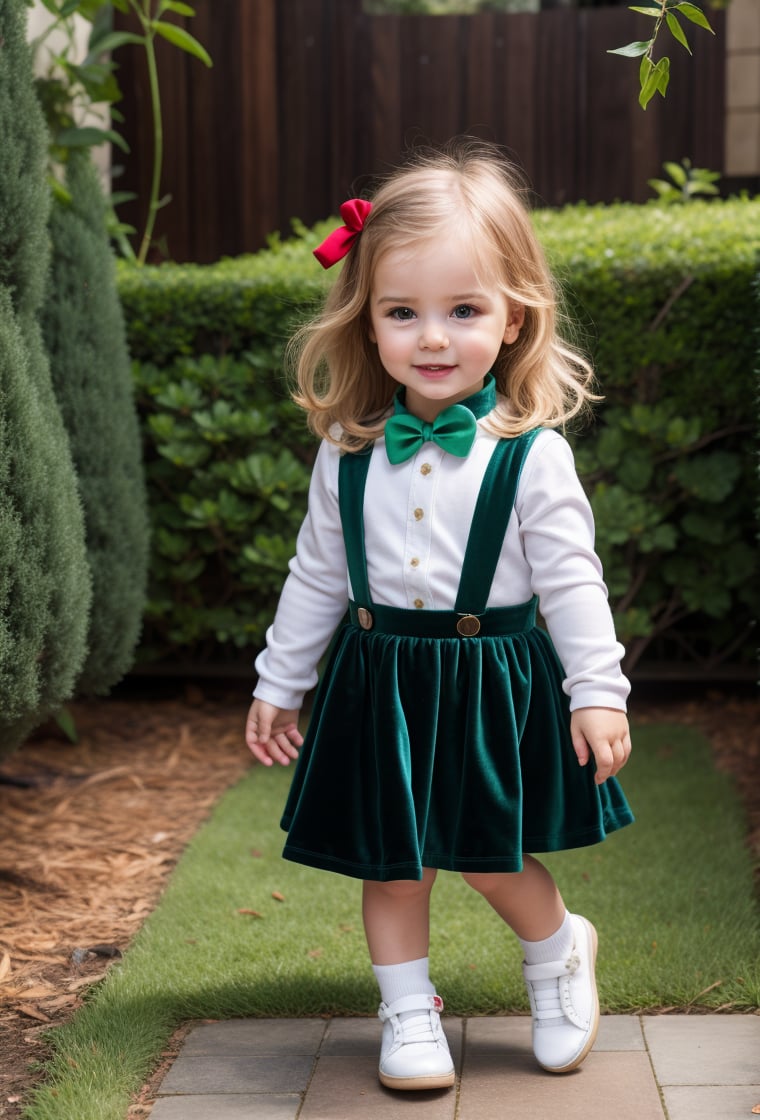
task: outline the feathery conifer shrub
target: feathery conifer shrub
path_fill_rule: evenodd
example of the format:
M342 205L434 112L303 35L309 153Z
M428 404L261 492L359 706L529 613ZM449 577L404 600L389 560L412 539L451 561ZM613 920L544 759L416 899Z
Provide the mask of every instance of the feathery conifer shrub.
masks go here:
M94 165L87 150L71 150L65 179L72 201L54 200L50 220L52 263L42 322L55 392L69 436L85 514L87 553L92 577L93 595L88 637L88 653L76 688L79 693L106 693L131 666L140 633L148 564L148 514L141 455L141 443L123 315L116 288L115 265L105 226L105 203Z
M30 55L26 39L26 0L0 0L0 299L0 547L0 755L15 749L33 727L55 711L72 695L85 656L91 586L85 546L84 519L66 431L55 398L37 316L43 300L49 260L47 224L49 193L46 177L47 140L41 111L34 91Z

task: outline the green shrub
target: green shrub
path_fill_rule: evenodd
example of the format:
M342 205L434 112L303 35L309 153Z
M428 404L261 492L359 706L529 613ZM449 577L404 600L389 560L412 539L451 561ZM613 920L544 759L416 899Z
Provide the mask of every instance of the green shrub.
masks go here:
M574 436L578 466L594 505L598 539L621 637L629 646L629 665L665 635L667 655L711 663L725 657L751 656L749 632L759 604L752 573L754 542L753 464L755 317L752 283L760 247L760 201L742 199L672 208L656 206L575 207L535 214L536 227L564 289L578 340L592 354L604 399L592 427ZM236 647L258 648L272 614L305 505L306 480L313 447L302 417L286 402L281 370L283 346L297 321L312 310L330 279L315 264L310 252L327 231L324 224L259 254L204 267L166 265L137 272L123 268L119 275L146 434L154 535L147 651L151 656L225 657ZM267 470L248 479L241 464L262 455Z
M228 356L181 359L169 368L136 364L138 400L144 417L152 526L153 555L143 654L152 657L176 656L180 650L206 661L219 655L218 647L259 646L273 612L304 510L313 446L300 413L270 375L260 375L254 358L246 352L238 360Z
M87 149L71 151L65 172L71 201L54 200L50 221L52 264L42 320L55 392L69 436L85 514L87 557L92 578L92 602L87 640L88 652L76 687L80 694L105 693L119 681L132 664L142 624L148 559L147 503L141 458L141 436L133 396L133 385L123 317L114 278L114 262L105 225L105 205L96 170Z
M26 40L26 0L0 0L0 283L0 583L0 756L18 746L29 731L53 712L72 694L85 654L90 591L82 510L67 436L54 394L37 316L43 300L49 257L47 223L49 192L46 177L47 136L32 82L31 60Z
M273 239L269 249L254 255L226 259L212 266L167 264L137 269L121 261L118 272L119 290L127 321L129 349L134 359L163 366L181 357L191 357L210 352L215 355L253 353L259 369L281 370L283 349L295 323L316 306L326 290L329 278L316 264L309 250L319 242L319 230L328 230L325 222L314 231L301 230L303 237L286 242Z
M752 657L752 627L760 605L754 573L753 452L756 423L752 408L755 316L752 288L760 247L760 202L736 200L716 205L691 203L682 209L657 206L574 207L562 213L543 212L536 216L539 233L566 288L571 316L583 326L605 398L595 428L575 441L578 467L591 498L597 525L597 539L620 634L633 666L658 635L669 637L661 647L668 657L711 665L740 653Z

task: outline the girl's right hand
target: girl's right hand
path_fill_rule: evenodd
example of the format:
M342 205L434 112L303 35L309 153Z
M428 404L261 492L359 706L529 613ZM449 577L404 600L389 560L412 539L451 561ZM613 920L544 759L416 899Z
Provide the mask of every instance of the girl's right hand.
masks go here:
M283 765L288 765L290 761L298 758L298 748L303 744L303 738L298 729L299 710L285 710L255 698L249 711L246 723L245 736L247 745L257 760L266 766L271 766L275 761Z

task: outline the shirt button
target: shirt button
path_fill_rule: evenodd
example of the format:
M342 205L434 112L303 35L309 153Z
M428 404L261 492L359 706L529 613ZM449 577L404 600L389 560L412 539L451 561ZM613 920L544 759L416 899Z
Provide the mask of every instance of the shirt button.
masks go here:
M424 602L422 599L418 598L414 600L414 604L415 608L420 609L424 608Z
M433 467L428 463L423 463L420 469L420 473L425 476L431 473Z
M424 516L424 512L422 508L418 507L414 511L414 517L417 521L421 520Z
M410 560L410 564L411 566L416 568L419 564L420 562L419 558L415 557Z

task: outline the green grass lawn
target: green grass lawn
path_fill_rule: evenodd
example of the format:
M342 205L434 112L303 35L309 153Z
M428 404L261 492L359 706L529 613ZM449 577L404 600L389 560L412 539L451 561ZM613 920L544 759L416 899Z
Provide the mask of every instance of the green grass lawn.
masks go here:
M360 922L360 882L282 861L278 819L292 771L257 767L220 801L212 817L189 845L161 901L121 963L113 969L72 1022L53 1033L56 1052L46 1082L24 1114L30 1120L124 1120L129 1097L149 1074L171 1030L186 1018L375 1013L378 1001ZM741 810L728 778L714 770L708 744L694 730L659 725L636 729L634 754L622 780L638 821L599 846L545 857L570 907L595 921L600 939L598 978L602 1008L608 1012L695 1006L745 1011L760 1005L760 924ZM518 943L489 908L456 874L441 873L433 894L431 972L450 1014L488 1014L527 1011Z

